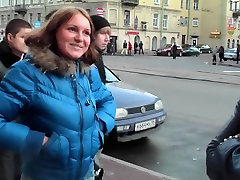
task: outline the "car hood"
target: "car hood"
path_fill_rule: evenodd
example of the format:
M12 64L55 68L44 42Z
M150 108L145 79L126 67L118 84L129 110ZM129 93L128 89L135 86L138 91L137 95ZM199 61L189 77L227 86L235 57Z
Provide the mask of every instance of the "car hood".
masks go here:
M156 102L159 98L158 97L137 88L128 84L127 84L120 81L118 82L108 83L107 86L107 88L111 91L113 95L118 108L127 108L138 107L143 105L152 104Z

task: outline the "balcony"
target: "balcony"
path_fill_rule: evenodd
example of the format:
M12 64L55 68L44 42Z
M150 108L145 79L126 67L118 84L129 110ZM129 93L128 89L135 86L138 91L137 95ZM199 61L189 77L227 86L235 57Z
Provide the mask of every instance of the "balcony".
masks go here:
M121 0L122 4L124 5L131 6L135 6L139 5L139 0Z
M19 5L15 5L14 8L15 12L17 12L17 13L22 15L23 16L27 13L27 9L25 5L26 4L23 4Z

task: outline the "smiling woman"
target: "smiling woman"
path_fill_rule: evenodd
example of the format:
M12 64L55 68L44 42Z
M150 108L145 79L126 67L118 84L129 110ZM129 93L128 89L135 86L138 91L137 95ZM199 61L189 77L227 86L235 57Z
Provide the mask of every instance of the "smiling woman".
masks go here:
M114 103L112 95L102 83L96 68L90 65L95 61L97 54L92 43L92 23L89 16L85 10L73 7L66 7L56 11L42 27L34 30L26 37L25 42L29 48L29 52L23 60L13 65L0 84L0 102L6 104L0 107L0 148L7 149L21 154L23 167L22 170L22 180L32 179L37 180L49 179L54 180L90 180L94 179L93 170L93 160L95 155L103 145L104 139L104 134L110 132L114 126L114 122L116 107ZM17 116L20 116L22 124L18 124L11 121Z

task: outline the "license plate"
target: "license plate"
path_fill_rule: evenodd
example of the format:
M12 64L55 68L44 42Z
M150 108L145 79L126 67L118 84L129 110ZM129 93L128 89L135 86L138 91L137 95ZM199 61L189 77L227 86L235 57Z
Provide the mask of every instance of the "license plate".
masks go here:
M154 120L144 121L146 122L136 123L135 126L135 131L140 131L154 127L155 127L156 123L156 122L155 118Z

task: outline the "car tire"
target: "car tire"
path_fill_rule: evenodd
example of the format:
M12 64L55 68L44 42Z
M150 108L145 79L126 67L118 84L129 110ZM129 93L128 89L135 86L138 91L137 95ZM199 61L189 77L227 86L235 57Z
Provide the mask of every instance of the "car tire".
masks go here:
M171 55L171 52L167 52L167 54L170 58Z
M227 58L224 58L224 61L227 61Z

